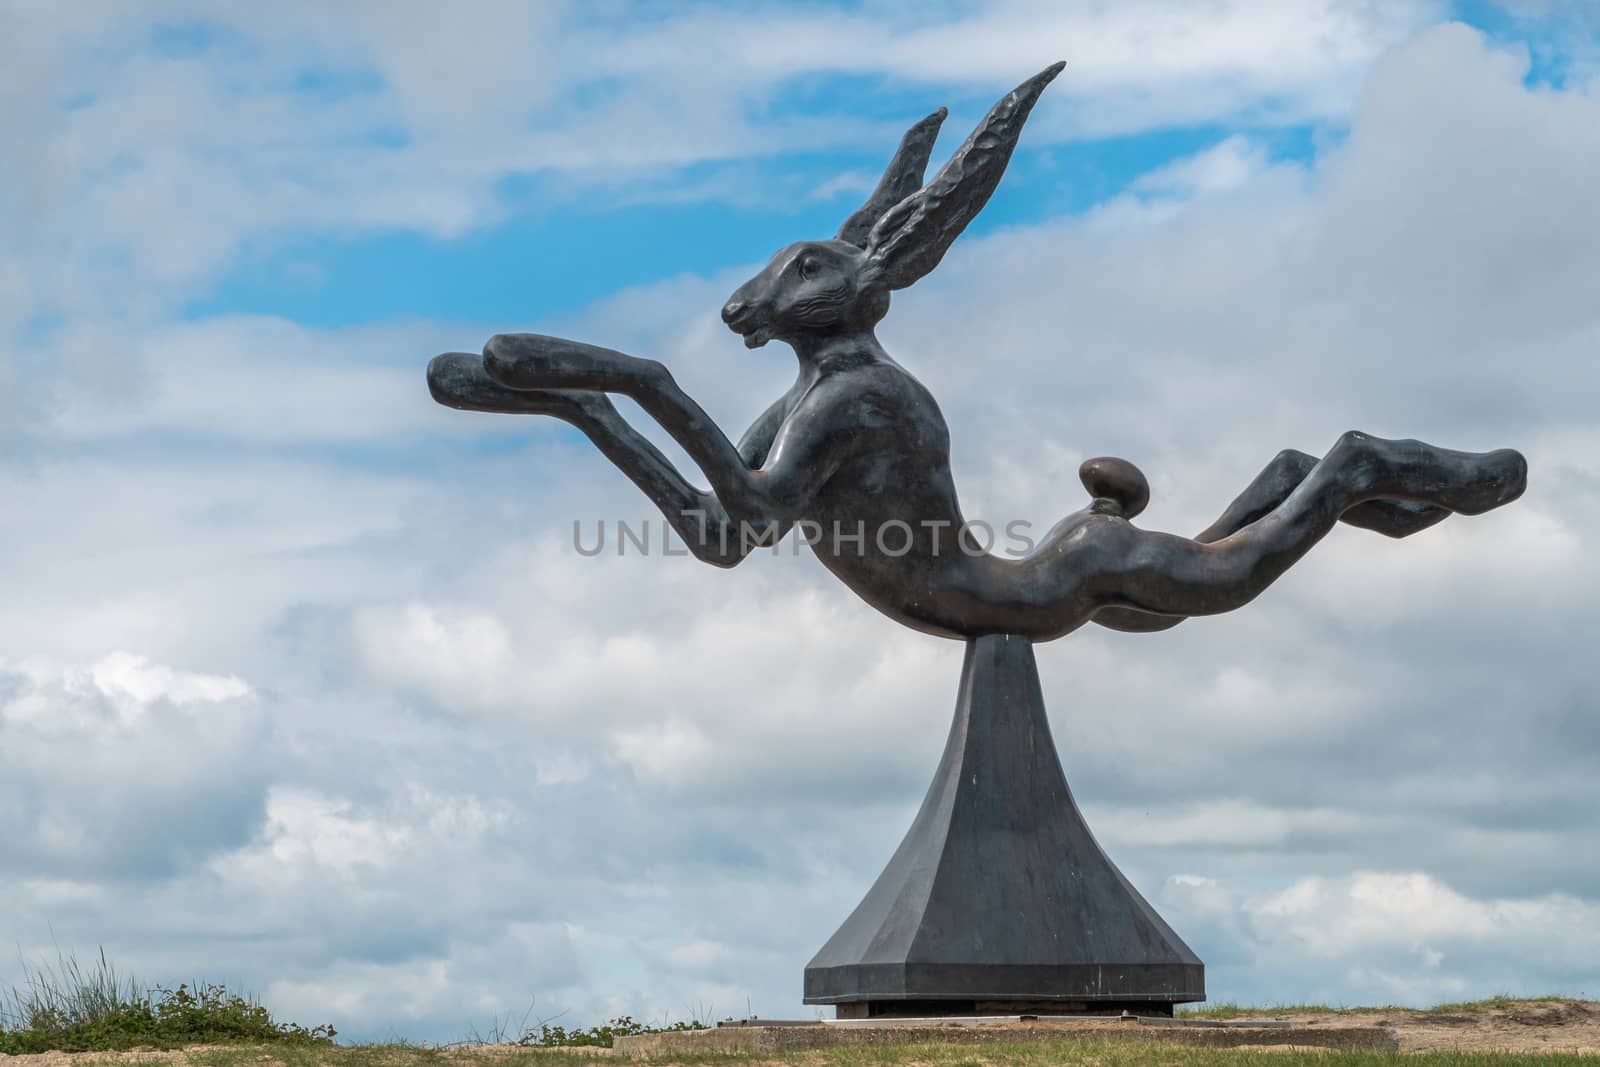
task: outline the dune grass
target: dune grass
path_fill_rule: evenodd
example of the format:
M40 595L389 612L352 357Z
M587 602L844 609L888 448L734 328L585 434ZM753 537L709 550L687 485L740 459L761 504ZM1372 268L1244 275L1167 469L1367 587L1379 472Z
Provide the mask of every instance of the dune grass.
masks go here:
M330 1024L307 1028L295 1023L277 1023L259 1002L210 983L181 984L176 988L142 987L130 976L120 975L101 952L94 963L84 968L74 957L59 955L55 965L25 967L24 985L0 996L0 1054L126 1050L138 1048L170 1049L207 1044L238 1043L331 1047L336 1032Z
M1174 1012L1176 1017L1216 1020L1229 1020L1243 1018L1270 1018L1295 1014L1337 1014L1343 1011L1354 1011L1367 1009L1346 1009L1314 1004L1278 1004L1267 1006L1239 1004L1225 1001L1193 1005L1179 1005Z
M1519 1006L1567 1002L1571 998L1552 994L1547 996L1518 997L1507 994L1502 994L1478 1000L1444 1003L1420 1010L1426 1014L1469 1014L1490 1010L1508 1010Z
M0 1054L184 1049L199 1046L243 1046L256 1058L267 1045L291 1063L376 1062L399 1056L399 1062L432 1062L448 1050L398 1043L363 1046L335 1046L336 1029L329 1023L311 1027L277 1021L257 1000L212 983L181 984L175 988L143 987L130 976L120 974L101 951L88 967L74 957L58 953L55 964L24 965L24 985L0 995ZM616 1036L704 1029L700 1021L681 1021L652 1026L624 1016L586 1028L570 1028L547 1021L510 1031L498 1025L487 1040L475 1037L461 1045L497 1044L537 1050L611 1048ZM204 1053L227 1059L226 1049Z

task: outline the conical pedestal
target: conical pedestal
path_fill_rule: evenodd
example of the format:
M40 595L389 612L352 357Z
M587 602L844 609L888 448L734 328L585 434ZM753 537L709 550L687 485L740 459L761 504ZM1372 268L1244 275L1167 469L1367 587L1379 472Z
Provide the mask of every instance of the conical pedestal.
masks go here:
M1131 1010L1168 1013L1174 1003L1204 1000L1204 965L1123 876L1096 843L1070 793L1051 737L1031 643L1023 638L992 634L967 643L955 720L935 778L905 839L864 899L804 970L804 1002L837 1005L840 1017L903 1015Z

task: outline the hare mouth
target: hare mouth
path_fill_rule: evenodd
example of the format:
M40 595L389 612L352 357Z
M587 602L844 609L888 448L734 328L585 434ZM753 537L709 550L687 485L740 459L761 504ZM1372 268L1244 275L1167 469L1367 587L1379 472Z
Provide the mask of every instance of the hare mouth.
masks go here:
M743 332L743 340L747 349L755 349L763 346L773 338L773 332L770 326L762 326L747 332Z

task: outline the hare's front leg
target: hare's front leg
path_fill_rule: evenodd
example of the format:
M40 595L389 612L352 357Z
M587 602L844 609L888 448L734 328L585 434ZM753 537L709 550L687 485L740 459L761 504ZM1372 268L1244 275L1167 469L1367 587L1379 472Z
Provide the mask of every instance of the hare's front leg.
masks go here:
M644 492L697 558L718 566L730 567L741 561L751 548L750 539L734 524L715 495L694 488L650 441L631 427L604 394L584 391L508 389L487 375L481 356L449 352L430 361L427 376L430 390L438 403L464 410L520 414L540 414L562 419L582 431L610 461Z
M654 381L666 373L663 365L656 361L637 358L611 349L547 335L524 333L494 335L484 347L483 365L491 378L512 389L565 389L628 393L641 383Z
M708 414L680 388L662 363L575 341L536 334L502 334L491 338L484 351L483 366L490 378L514 390L570 389L616 393L633 399L665 429L705 474L720 501L735 519L753 524L766 522L772 511L765 496L755 486L744 458Z

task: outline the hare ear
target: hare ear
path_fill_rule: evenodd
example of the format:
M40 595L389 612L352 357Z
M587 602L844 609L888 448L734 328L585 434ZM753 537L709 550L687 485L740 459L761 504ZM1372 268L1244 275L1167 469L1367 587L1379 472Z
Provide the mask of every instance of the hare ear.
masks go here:
M836 238L859 247L864 247L872 227L886 211L922 186L925 172L940 126L948 113L943 107L912 126L904 136L896 153L867 202L843 223Z
M931 271L964 228L982 209L999 182L1029 114L1039 95L1065 66L1058 62L1025 82L999 101L930 183L890 208L873 226L866 243L867 266L888 289L904 289Z

